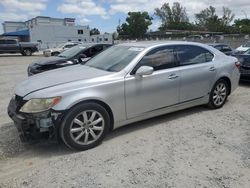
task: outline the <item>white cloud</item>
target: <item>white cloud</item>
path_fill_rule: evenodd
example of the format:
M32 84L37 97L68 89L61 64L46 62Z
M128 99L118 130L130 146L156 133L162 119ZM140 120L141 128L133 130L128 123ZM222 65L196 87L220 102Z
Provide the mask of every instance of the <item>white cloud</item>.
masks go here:
M5 9L5 10L13 12L22 11L41 11L46 9L46 1L48 0L1 0L0 3Z
M86 17L89 16L99 16L103 19L109 19L109 16L105 8L100 4L95 3L94 0L64 0L64 2L56 9L60 12L66 14L72 14L76 15L78 22L83 25L86 24L88 24L92 21Z
M21 21L29 19L29 18L34 16L38 16L41 12L42 11L46 9L46 6L47 0L0 0L0 5L3 6L4 10L4 11L0 13L0 21Z
M107 19L109 17L105 8L103 8L101 4L98 4L96 3L92 0L65 0L58 8L57 10L62 13L69 14L75 14L79 15L84 19L86 19L86 16L90 16L97 15L101 16L103 19Z
M7 13L3 12L5 13L0 13L0 16L1 20L6 21L13 21L24 20L28 19L28 16L26 14L22 14L14 13L13 12Z
M195 19L194 18L194 14L199 12L203 9L207 8L209 6L213 6L215 7L218 14L221 15L222 13L222 7L224 6L230 8L236 15L236 17L244 17L244 11L249 14L248 17L250 17L250 5L249 0L220 0L222 1L214 0L202 0L204 1L196 0L167 0L169 1L163 0L136 0L138 1L132 0L102 0L110 4L109 14L113 15L114 14L121 12L126 13L130 11L147 11L152 14L154 13L154 9L156 8L160 8L161 7L163 3L169 3L172 5L173 2L180 2L182 6L186 8L187 13L191 20Z

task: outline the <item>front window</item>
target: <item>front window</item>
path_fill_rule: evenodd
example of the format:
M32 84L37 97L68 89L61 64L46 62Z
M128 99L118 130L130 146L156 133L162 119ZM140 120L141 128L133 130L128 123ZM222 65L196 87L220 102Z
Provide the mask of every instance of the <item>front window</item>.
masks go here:
M142 59L137 65L133 71L132 74L134 74L137 69L142 66L150 66L154 68L154 71L165 69L172 68L176 66L176 58L174 52L174 47L170 46L166 46L164 47L160 47L153 50L146 54Z
M250 49L248 50L243 54L247 55L250 55Z
M58 57L69 58L71 58L75 56L81 52L82 50L86 48L86 47L81 45L77 45L77 46L70 48L59 54Z
M112 72L118 72L125 68L140 52L144 50L144 48L135 47L127 46L114 46L104 51L87 62L85 65L88 66L107 71Z

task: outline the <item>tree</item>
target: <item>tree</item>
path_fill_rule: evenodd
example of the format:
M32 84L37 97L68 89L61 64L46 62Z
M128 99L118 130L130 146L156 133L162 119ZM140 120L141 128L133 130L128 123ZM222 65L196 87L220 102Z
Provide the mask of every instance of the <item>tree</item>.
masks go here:
M218 19L218 17L215 13L215 8L211 6L208 7L210 8L207 8L201 11L200 13L196 14L195 13L195 17L197 21L196 23L198 23L196 24L202 27L206 27L209 23L209 21L216 20Z
M96 28L94 28L90 30L90 35L99 35L100 33L100 31Z
M127 19L126 17L126 22L122 24L123 25L117 27L117 32L118 32L120 37L134 39L143 38L143 37L147 31L149 26L152 24L152 17L149 16L148 12L129 12L128 15Z
M181 6L182 5L178 2L174 2L172 7L170 7L169 3L164 3L161 8L156 8L155 11L155 15L160 19L162 23L159 29L163 31L167 29L176 29L181 30L190 29L192 28L192 24L189 23L189 20L186 11L185 7Z
M216 10L213 6L209 6L209 7L201 11L200 13L196 14L195 13L196 20L196 24L202 29L203 29L216 32L216 31L219 32L219 31L224 32L228 32L229 30L230 23L231 23L235 16L229 8L223 7L223 15L221 18L216 14Z
M238 19L234 21L234 25L236 29L237 27L238 32L244 34L250 34L250 19L246 19L248 18L244 19Z
M229 8L223 7L223 11L222 22L224 26L229 26L229 25L233 20L235 16L235 14L233 14L231 10Z

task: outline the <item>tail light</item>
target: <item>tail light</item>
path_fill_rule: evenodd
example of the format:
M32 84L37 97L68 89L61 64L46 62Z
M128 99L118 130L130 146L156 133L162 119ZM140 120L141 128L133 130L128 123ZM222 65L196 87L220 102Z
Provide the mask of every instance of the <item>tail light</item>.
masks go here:
M235 62L236 69L237 68L240 70L241 63L239 61Z

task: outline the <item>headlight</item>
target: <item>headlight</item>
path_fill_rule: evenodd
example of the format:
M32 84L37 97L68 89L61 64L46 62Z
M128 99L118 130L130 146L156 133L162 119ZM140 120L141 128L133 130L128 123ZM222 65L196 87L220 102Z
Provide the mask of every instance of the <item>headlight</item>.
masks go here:
M46 98L36 99L32 99L25 103L20 110L21 112L28 113L35 113L42 112L48 110L60 102L61 98L62 97L55 97L51 98Z

